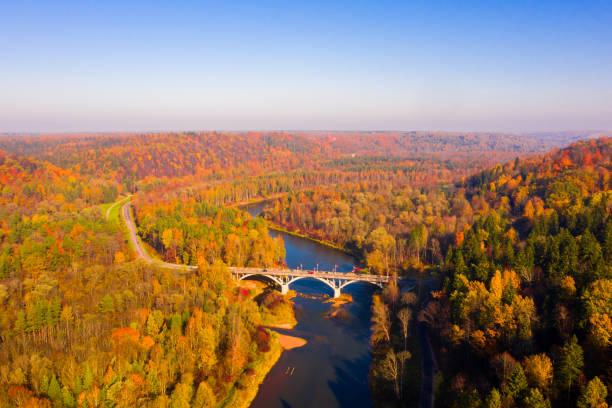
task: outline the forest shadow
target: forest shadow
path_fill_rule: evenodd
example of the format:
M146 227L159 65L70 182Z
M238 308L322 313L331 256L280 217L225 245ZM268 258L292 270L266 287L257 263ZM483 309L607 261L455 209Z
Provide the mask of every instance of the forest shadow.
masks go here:
M369 367L370 359L368 355L352 360L343 359L335 368L336 381L328 381L328 385L334 394L339 405L343 407L347 406L354 407L372 406L371 396L367 381L359 381L358 378L366 378ZM364 366L366 371L366 376L361 376L359 372L364 370Z

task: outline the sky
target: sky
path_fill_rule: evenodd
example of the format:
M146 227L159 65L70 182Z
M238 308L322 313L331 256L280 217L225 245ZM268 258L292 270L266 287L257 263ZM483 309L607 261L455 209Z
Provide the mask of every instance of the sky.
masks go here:
M494 131L516 132L590 129L612 130L612 1L496 1L306 1L208 2L44 1L0 1L0 132L160 131L169 130L409 130Z

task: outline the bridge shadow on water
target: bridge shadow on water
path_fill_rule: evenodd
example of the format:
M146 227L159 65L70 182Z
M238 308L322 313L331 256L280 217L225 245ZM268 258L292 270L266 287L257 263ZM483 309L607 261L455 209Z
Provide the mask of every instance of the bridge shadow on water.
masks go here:
M367 380L367 371L369 371L369 364L371 361L371 357L368 353L359 358L351 360L344 359L337 364L335 368L335 380L327 382L334 395L340 407L372 407L371 395ZM364 373L364 367L366 367L366 372Z

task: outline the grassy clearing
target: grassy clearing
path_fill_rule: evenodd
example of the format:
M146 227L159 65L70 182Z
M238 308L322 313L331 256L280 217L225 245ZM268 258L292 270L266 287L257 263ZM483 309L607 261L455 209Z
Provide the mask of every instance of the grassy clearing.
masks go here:
M130 200L131 196L129 196L109 205L104 204L105 208L103 208L104 213L109 221L114 222L120 222L119 218L121 209L125 203L126 203Z
M102 214L106 214L108 208L115 204L116 203L107 203L99 205L100 210L101 208Z
M118 223L119 227L123 233L125 242L126 242L131 254L132 259L135 253L135 249L130 239L129 232L121 218L121 213L123 205L128 202L131 198L131 196L128 196L113 203L104 204L100 206L108 222Z

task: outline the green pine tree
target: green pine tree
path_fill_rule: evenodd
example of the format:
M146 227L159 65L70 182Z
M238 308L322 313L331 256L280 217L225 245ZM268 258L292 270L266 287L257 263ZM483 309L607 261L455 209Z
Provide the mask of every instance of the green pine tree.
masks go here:
M76 395L80 394L83 390L83 382L81 376L77 376L76 378L75 385L73 390L75 395Z
M65 386L62 390L62 397L63 405L68 408L75 408L77 405L76 401L71 391L66 387Z
M600 245L594 235L587 229L582 236L580 240L580 248L579 255L580 265L584 268L583 272L587 281L591 281L595 280L601 276L604 262Z
M44 326L46 321L47 303L39 299L36 304L34 309L33 326L33 330L40 330Z
M95 378L93 373L89 366L87 364L83 377L82 385L84 390L89 390L92 386L94 384Z
M527 380L522 367L518 364L506 382L505 387L505 393L511 396L516 399L519 399L526 390L528 386Z
M484 408L501 408L502 404L501 394L499 392L496 388L493 388L487 397L484 403Z
M464 274L467 272L467 268L465 264L463 255L461 251L457 251L455 254L454 268L456 274Z
M574 382L581 372L584 364L583 355L583 351L581 347L578 343L577 337L574 335L571 339L566 342L562 350L562 354L557 366L557 373L556 378L560 386L568 391L568 395L571 388Z
M58 324L62 308L61 302L59 299L55 299L49 306L48 319L48 323L50 326L54 326Z
M546 400L538 388L531 388L528 393L523 400L523 406L526 408L550 408L550 402L547 398Z
M62 397L62 393L60 385L55 375L54 374L49 382L49 386L47 391L47 395L53 400L58 400Z
M503 254L502 261L505 267L510 267L514 264L515 260L515 255L514 248L511 242L508 240L506 242Z
M12 262L11 258L8 254L4 253L0 255L0 278L6 278L10 277L12 269Z
M34 309L33 307L30 307L27 312L26 317L26 332L31 332L35 330L36 330L35 316Z
M115 311L113 298L108 294L106 295L105 295L100 303L99 309L101 313L111 313Z

